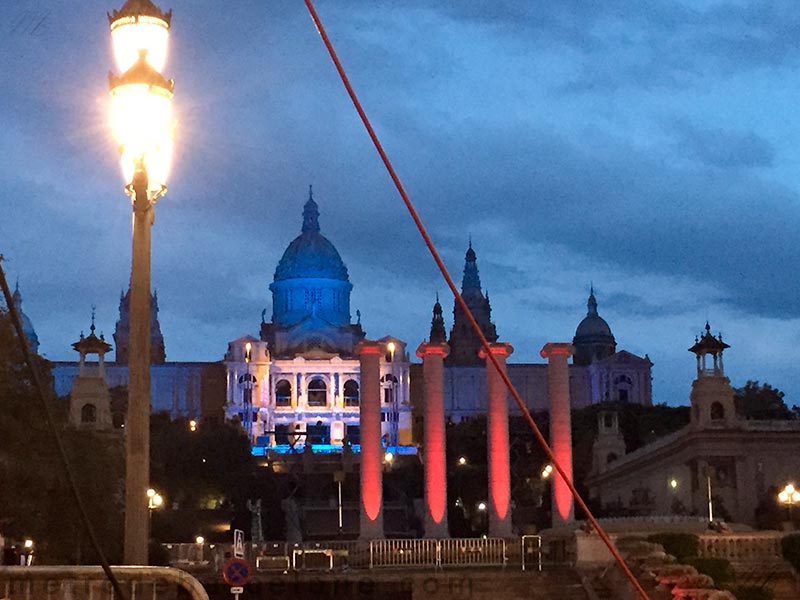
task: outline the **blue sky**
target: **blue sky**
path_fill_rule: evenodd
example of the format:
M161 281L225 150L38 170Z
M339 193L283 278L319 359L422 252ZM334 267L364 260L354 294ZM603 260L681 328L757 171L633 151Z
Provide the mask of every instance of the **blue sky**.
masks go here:
M470 234L500 337L516 346L514 360L535 361L544 342L570 340L583 315L590 281L621 348L652 357L656 401L686 404L695 365L687 349L707 319L730 345L725 366L734 386L755 378L785 390L790 404L800 403L800 385L795 376L800 337L798 265L800 261L798 78L800 15L790 1L596 2L318 0L317 9L388 152L454 275L459 279ZM177 153L168 195L159 201L153 236L153 285L158 291L168 359L220 360L229 340L257 330L262 308L271 308L267 288L282 251L299 231L308 184L313 183L324 233L337 246L351 273L353 316L359 308L368 337L394 334L414 346L427 335L434 295L447 292L344 93L302 2L179 0L159 5L174 10L170 53L164 75L176 79ZM10 278L19 277L26 310L50 359L71 359L71 347L96 303L98 325L110 337L130 268L130 212L106 118L108 70L114 68L105 13L122 3L30 1L0 4L0 69L7 77L0 94L0 246Z

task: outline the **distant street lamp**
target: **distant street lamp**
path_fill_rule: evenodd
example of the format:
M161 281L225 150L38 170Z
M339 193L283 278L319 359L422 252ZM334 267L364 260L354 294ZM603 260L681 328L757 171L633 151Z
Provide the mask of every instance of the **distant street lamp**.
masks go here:
M552 473L553 469L552 465L547 464L543 469L541 473L541 478L544 479L548 479Z
M672 490L676 490L678 487L678 482L675 478L671 478L669 482L669 486Z
M174 82L164 78L160 72L165 62L172 11L163 12L148 0L127 0L123 6L108 15L116 62L122 76L109 73L112 133L120 151L126 193L131 197L133 209L132 254L130 296L129 395L126 434L126 458L124 563L144 565L148 563L149 519L141 499L147 488L149 477L150 443L149 427L150 409L150 239L156 201L165 194L173 147L173 132L172 102Z
M482 511L480 512L486 511L487 507L486 503L482 501L480 502L479 502L477 506L477 510Z
M189 421L189 428L190 432L196 432L198 427L197 420L193 419Z
M149 488L146 493L148 500L147 507L149 512L148 523L149 528L153 527L152 526L152 514L154 510L160 507L163 503L163 499L161 495L156 492L156 490Z
M795 503L800 503L800 491L797 491L792 483L788 483L780 493L779 491L778 498L779 502L787 506L789 522L792 522L792 509Z
M458 459L458 465L460 466L464 466L467 464L467 460L465 456L460 456Z
M25 552L20 562L21 565L31 566L33 563L34 543L32 539L28 538L29 539L25 539L23 545Z

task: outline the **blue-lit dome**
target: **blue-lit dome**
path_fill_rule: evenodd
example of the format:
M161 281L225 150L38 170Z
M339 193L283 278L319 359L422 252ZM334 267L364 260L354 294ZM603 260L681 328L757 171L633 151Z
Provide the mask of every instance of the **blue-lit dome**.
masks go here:
M292 241L285 251L276 269L274 277L275 282L291 279L306 278L321 278L348 281L348 274L347 269L334 245L320 233L318 206L310 195L304 207L302 233Z
M304 207L302 233L288 245L276 269L273 282L270 287L273 299L273 324L280 327L290 327L313 316L326 326L340 327L350 324L350 294L352 287L349 281L347 269L334 245L320 233L318 207L309 190L309 198Z

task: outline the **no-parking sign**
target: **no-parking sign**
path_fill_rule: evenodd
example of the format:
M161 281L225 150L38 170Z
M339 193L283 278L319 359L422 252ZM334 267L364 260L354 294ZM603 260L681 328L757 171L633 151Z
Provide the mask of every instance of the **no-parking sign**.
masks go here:
M223 580L229 585L233 587L238 587L243 586L249 581L251 574L251 570L249 565L244 559L236 558L231 558L224 566L222 570Z

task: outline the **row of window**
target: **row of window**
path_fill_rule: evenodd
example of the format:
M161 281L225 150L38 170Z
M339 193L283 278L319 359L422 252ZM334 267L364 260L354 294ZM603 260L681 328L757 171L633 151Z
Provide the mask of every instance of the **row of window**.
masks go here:
M308 383L307 390L307 402L308 406L317 407L325 407L327 404L327 384L322 378L314 378ZM277 407L291 407L292 387L291 382L286 379L281 379L275 385L275 403ZM352 379L348 379L344 384L343 389L344 407L358 407L360 400L360 392L359 383Z

